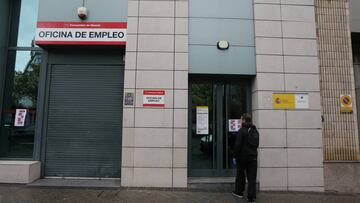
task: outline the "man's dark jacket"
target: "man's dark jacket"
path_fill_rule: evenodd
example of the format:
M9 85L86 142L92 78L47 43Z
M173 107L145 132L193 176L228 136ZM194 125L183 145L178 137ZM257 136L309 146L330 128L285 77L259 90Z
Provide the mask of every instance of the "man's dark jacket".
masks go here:
M243 123L242 126L237 135L236 140L234 147L234 157L241 160L252 159L256 159L258 154L257 149L256 147L253 147L248 144L249 128L255 128L256 130L256 126L251 123Z

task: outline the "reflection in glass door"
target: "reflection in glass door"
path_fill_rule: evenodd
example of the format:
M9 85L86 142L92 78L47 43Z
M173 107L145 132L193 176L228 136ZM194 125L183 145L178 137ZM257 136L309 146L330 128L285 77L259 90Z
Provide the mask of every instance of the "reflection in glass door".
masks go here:
M41 53L34 51L10 51L8 57L8 70L6 74L5 87L5 91L3 99L3 109L1 109L2 117L0 129L0 159L16 158L23 159L32 158L33 156L34 139L35 135L36 114L39 76L41 60Z
M249 112L250 108L249 102L250 98L249 86L247 82L231 81L224 82L224 81L207 80L203 81L190 82L190 106L191 106L189 134L189 172L190 176L233 176L235 167L232 163L233 146L238 128L238 122L242 113Z
M213 141L214 128L213 123L214 115L214 108L213 98L216 97L216 92L213 92L213 87L211 83L199 83L191 85L191 91L194 93L192 97L192 101L191 116L192 120L191 127L192 134L191 139L191 152L192 168L197 170L212 169L214 165L216 158L216 154L214 154L216 146ZM199 113L200 109L207 110L208 114L207 119L203 117L203 118L197 115ZM199 126L202 121L199 119L206 119L207 126Z

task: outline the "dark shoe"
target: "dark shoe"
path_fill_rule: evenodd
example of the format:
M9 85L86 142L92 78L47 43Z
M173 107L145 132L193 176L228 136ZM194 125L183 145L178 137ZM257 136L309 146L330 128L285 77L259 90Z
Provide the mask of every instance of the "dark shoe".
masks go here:
M255 199L248 199L248 203L255 203Z
M240 193L232 192L232 195L239 198L243 198L244 197L242 193Z

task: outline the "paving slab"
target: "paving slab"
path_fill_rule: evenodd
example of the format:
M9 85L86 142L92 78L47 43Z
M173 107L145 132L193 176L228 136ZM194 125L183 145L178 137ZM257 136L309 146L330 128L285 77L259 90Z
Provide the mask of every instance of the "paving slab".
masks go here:
M190 202L201 203L206 202L237 203L248 202L245 200L234 197L228 192L207 192L180 190L160 189L142 189L124 188L102 189L80 188L68 188L46 187L32 187L21 185L0 184L0 203L56 203L60 202L71 203L110 203L114 202L121 203L140 203L144 202L155 203L186 203ZM260 203L330 203L349 202L351 203L360 202L360 194L307 193L291 192L259 192L257 202Z

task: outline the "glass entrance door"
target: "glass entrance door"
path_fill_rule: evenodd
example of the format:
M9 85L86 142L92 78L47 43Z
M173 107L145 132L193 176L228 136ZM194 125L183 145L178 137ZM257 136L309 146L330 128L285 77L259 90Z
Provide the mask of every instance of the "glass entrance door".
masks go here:
M232 80L221 81L215 80L198 80L190 82L190 104L191 108L189 113L190 117L189 124L189 175L193 177L206 176L233 176L235 173L234 169L235 167L232 163L233 145L235 141L236 133L241 113L250 112L250 96L249 83L245 80Z

